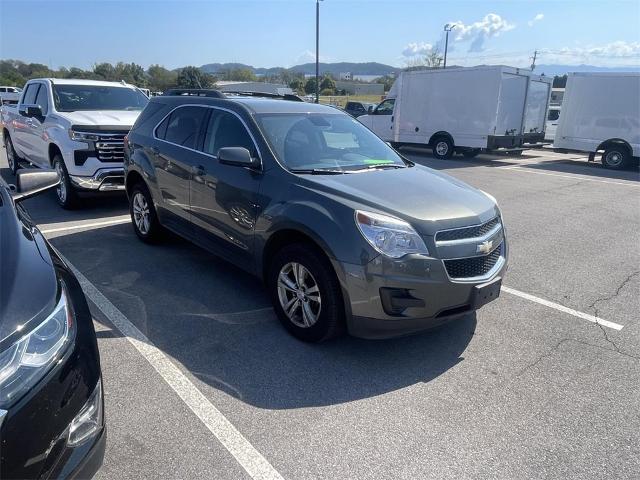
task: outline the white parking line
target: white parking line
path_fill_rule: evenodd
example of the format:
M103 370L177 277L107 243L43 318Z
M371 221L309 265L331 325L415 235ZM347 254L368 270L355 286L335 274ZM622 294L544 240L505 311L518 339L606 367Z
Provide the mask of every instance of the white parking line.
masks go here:
M72 230L87 229L100 228L115 225L129 223L131 222L131 218L128 214L116 217L112 217L111 219L98 222L83 223L59 227L48 227L48 225L61 225L59 224L44 224L39 226L41 233L44 234L60 232ZM65 222L69 224L73 222Z
M283 478L275 469L231 423L168 358L163 352L159 349L136 327L83 275L64 257L58 252L77 277L85 293L107 318L153 367L191 410L216 437L238 462L251 478L258 480L283 480Z
M574 316L618 331L622 329L624 325L622 325L594 316L566 307L557 303L546 300L506 286L502 286L501 290L505 292L525 299L548 307Z
M568 178L576 180L581 180L608 184L621 185L631 187L640 188L640 185L628 182L622 182L606 180L596 179L585 177L578 174L574 175L568 175L553 173L536 171L518 166L503 166L499 167L493 167L501 170L509 170L541 175L553 176L555 177Z

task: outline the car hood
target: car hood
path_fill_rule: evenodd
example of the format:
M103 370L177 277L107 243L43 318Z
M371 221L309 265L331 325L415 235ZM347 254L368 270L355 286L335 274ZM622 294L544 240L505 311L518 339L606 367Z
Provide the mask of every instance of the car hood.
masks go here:
M134 124L141 112L142 111L112 110L102 110L98 111L86 111L60 112L56 114L68 120L72 125L85 126L97 126L130 127Z
M355 209L367 209L390 214L408 221L422 234L433 235L440 230L472 225L485 222L499 214L498 208L494 201L480 191L450 176L426 167L416 165L410 168L380 170L338 175L305 175L303 182L306 187L349 203Z
M5 196L0 201L0 340L1 352L7 345L3 345L3 340L20 330L24 333L32 329L45 314L53 310L58 292L57 280L45 242L38 230L33 230L27 220L24 224Z

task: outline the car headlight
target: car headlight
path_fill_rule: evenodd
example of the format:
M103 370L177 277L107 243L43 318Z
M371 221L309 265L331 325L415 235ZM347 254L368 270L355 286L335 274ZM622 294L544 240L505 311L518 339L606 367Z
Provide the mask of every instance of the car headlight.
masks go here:
M429 255L428 250L423 240L409 223L398 218L380 214L362 211L355 211L355 217L356 223L360 231L369 244L377 251L384 255L393 258L399 258L409 254L418 254Z
M97 134L86 132L77 131L69 128L68 132L71 139L75 141L88 142L94 142L99 140L99 136Z
M73 340L75 333L75 325L72 312L69 307L66 293L63 285L60 299L52 313L38 326L0 354L0 407L12 403L40 380L55 363Z

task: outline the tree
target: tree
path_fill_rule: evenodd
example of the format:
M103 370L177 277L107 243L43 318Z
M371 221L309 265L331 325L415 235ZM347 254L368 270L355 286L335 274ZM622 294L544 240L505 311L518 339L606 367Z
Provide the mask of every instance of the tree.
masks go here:
M174 71L171 71L157 64L155 65L151 65L147 71L148 81L149 87L154 91L164 91L175 86L176 87L178 74Z
M336 87L336 83L330 75L325 75L320 84L320 88L322 91L327 90L331 90L332 93L335 92Z
M392 86L395 81L395 77L391 75L384 75L386 76L379 77L375 79L374 79L373 83L382 84L384 85L384 91L386 92L390 90Z
M198 68L194 66L188 66L181 69L177 77L177 86L183 88L210 88L214 85L215 77L203 72Z
M225 72L224 73L223 79L229 81L256 81L257 78L254 72L249 68L235 68L237 69L232 69Z
M288 83L289 87L295 91L299 92L304 90L304 83L302 79L298 78L295 78Z
M554 77L552 87L555 88L565 88L566 86L568 76L566 74L562 76L556 76Z
M94 74L100 78L106 81L114 81L118 80L115 67L109 63L105 62L103 63L95 64L93 68Z
M115 80L118 81L123 80L128 83L133 84L139 87L147 87L147 79L143 67L134 63L130 63L118 62L115 67Z
M421 57L417 58L413 60L409 61L407 65L409 70L412 70L424 68L440 68L443 62L443 58L437 46L430 50Z
M316 81L315 77L310 77L306 82L304 86L304 89L305 93L309 94L313 94L317 91L316 85Z

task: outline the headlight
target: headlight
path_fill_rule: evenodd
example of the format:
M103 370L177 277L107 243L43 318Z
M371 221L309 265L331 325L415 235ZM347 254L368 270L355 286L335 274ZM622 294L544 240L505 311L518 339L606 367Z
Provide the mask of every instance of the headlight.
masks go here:
M68 132L71 139L75 141L88 142L94 142L99 140L98 134L77 131L69 128Z
M43 377L72 341L75 334L75 326L72 314L67 302L67 297L63 287L61 297L53 312L36 328L0 354L0 406L7 405L11 403L23 394Z
M420 254L429 255L428 250L422 239L409 223L395 217L380 214L361 211L355 211L355 217L356 223L363 236L375 250L391 258L399 258L408 254Z

